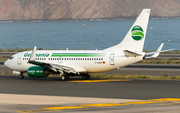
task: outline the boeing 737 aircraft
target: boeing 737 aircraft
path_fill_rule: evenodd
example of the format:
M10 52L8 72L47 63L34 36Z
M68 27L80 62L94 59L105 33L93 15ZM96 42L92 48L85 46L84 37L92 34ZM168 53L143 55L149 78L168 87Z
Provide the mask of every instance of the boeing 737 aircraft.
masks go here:
M157 50L158 51L147 53L143 52L143 48L146 35L147 27L150 13L150 9L143 9L141 13L136 20L124 38L121 43L103 50L36 50L36 45L32 51L20 52L14 55L4 63L5 66L12 70L20 73L19 79L24 79L23 72L27 72L29 77L34 77L45 78L52 74L59 74L62 80L69 80L69 76L82 76L82 79L90 79L90 75L87 73L93 73L104 72L113 70L121 68L140 61L144 59L153 58L157 57L160 52L168 51L170 50L166 50L162 51L161 50L163 46L163 42Z

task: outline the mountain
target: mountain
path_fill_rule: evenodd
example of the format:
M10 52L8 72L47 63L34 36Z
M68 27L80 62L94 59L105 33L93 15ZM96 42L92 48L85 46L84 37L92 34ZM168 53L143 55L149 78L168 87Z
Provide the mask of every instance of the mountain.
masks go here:
M127 18L135 18L140 13L143 8L150 8L151 10L151 17L179 17L180 15L180 0L0 0L0 20L44 20L65 19L106 19Z

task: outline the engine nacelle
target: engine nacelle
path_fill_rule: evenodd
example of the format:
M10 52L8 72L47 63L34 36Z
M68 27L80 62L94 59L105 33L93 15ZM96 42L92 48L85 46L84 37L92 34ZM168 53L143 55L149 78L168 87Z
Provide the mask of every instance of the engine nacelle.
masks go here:
M41 78L45 78L49 76L49 74L47 70L44 69L46 68L39 66L32 66L34 67L30 67L27 72L29 77L34 77Z

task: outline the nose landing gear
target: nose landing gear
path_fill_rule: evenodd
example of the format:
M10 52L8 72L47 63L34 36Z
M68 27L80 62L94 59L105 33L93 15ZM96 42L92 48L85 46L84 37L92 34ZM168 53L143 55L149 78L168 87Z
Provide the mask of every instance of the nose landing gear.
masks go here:
M22 73L21 71L19 78L20 79L24 79L23 71Z

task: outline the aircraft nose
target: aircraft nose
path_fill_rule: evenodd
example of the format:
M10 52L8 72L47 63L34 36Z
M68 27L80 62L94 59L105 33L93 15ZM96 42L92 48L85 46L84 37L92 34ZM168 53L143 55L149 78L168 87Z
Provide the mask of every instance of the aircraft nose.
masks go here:
M4 64L7 68L8 66L8 61L5 61Z

